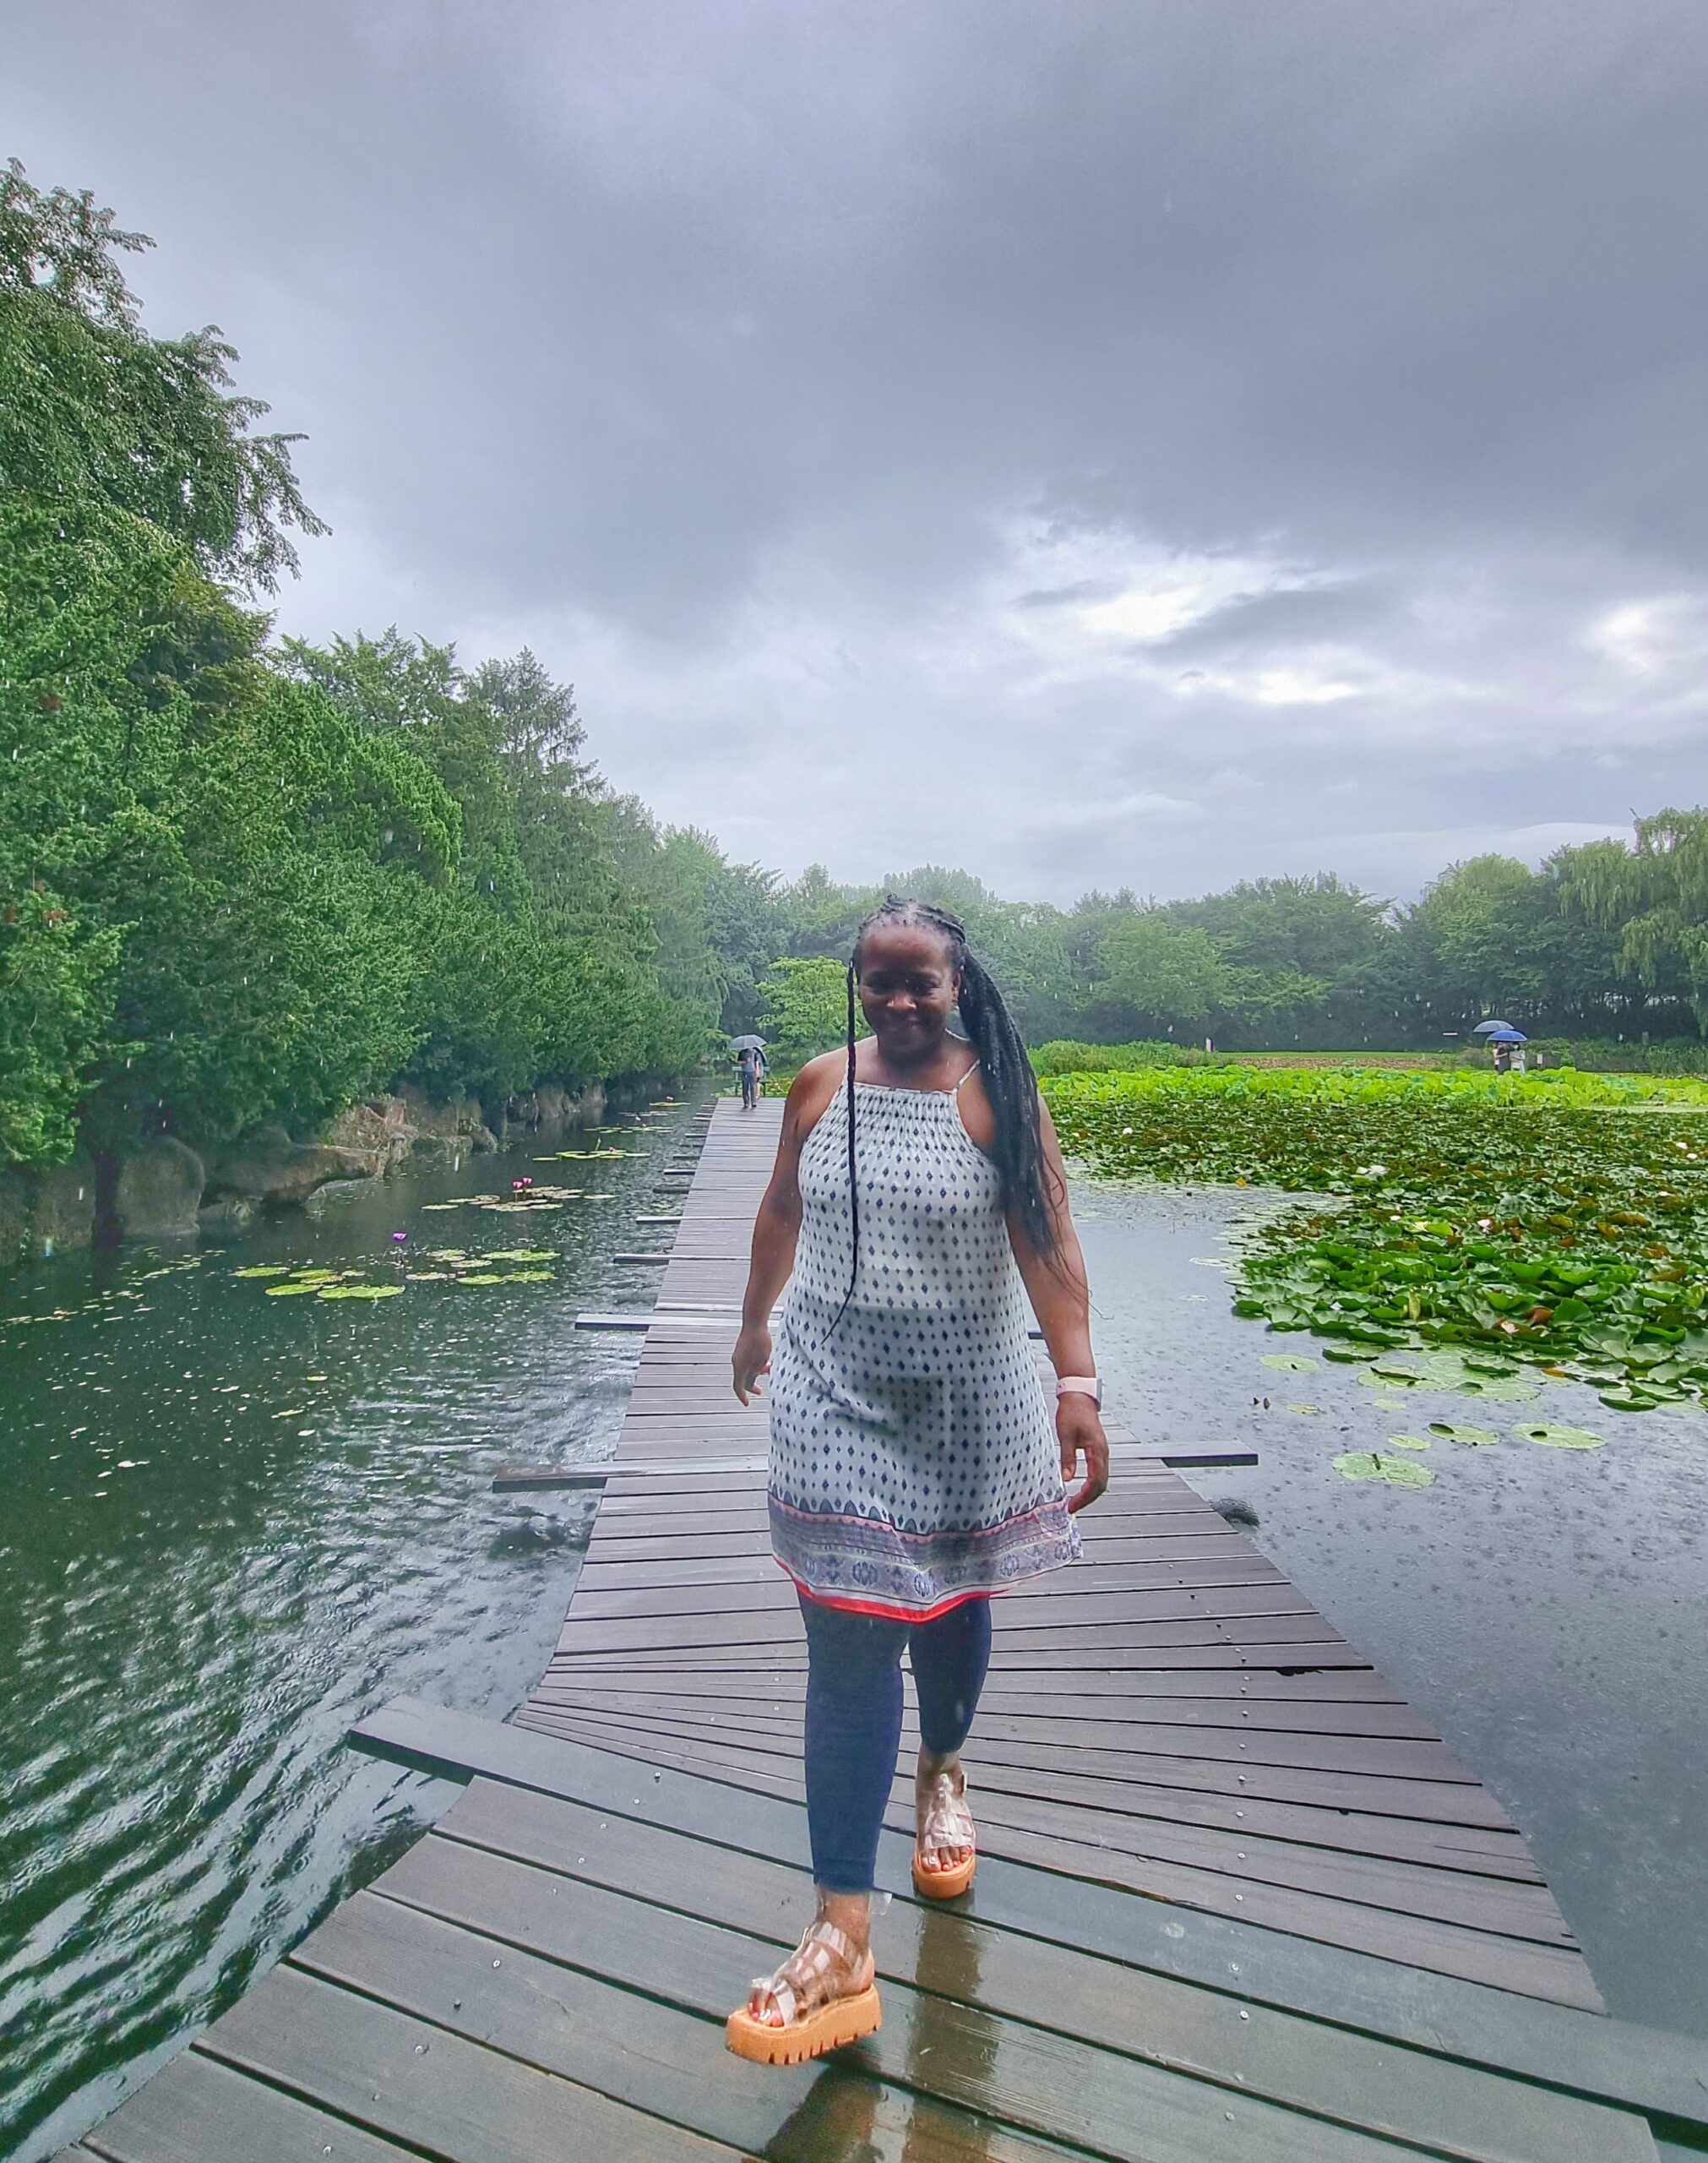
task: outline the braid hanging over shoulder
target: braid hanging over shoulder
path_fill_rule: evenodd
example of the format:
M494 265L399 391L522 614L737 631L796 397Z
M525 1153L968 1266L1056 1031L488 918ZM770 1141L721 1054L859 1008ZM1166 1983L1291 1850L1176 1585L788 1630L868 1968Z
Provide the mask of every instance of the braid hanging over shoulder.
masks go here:
M847 969L846 1131L853 1258L848 1290L826 1336L835 1330L853 1296L859 1269L859 1205L856 1163L856 1055L857 989L865 935L879 923L920 927L939 932L949 946L951 967L960 979L959 1012L980 1060L983 1085L996 1121L992 1155L999 1176L1002 1207L1036 1251L1047 1260L1055 1260L1059 1246L1046 1185L1038 1088L1025 1044L997 984L969 948L964 925L951 913L935 905L891 895L862 921Z

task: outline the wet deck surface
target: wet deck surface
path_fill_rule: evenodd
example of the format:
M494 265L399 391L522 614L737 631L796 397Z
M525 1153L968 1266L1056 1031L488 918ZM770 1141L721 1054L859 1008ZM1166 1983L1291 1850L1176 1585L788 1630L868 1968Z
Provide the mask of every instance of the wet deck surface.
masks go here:
M983 1859L973 1894L951 1911L928 1909L908 1891L908 1810L898 1784L879 1873L899 1893L877 1924L884 2028L835 2062L782 2071L748 2067L723 2049L722 2015L796 1938L812 1904L797 1750L805 1652L791 1590L770 1559L764 1527L764 1418L728 1394L728 1315L744 1277L747 1228L775 1142L776 1107L746 1117L721 1103L684 1208L586 1565L551 1668L510 1724L404 1702L362 1724L367 1745L469 1783L437 1827L70 2154L135 2163L209 2158L594 2159L744 2155L808 2159L1275 2159L1313 2163L1420 2154L1526 2163L1618 2163L1656 2153L1641 2111L1700 2113L1700 2047L1605 2019L1586 1964L1516 1830L1468 1770L1265 1560L1173 1473L1126 1447L1076 1571L1000 1601L991 1681L968 1752Z

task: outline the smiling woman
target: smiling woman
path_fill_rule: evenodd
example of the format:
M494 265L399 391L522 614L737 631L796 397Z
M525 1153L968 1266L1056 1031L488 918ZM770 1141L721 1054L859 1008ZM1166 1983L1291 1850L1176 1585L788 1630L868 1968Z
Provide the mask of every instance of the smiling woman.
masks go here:
M759 1213L733 1378L743 1403L772 1361L771 1312L784 1284L772 1397L769 1517L774 1552L799 1593L808 1648L805 1780L819 1914L794 1954L729 2019L731 2047L764 2063L797 2062L870 2032L879 2022L868 1934L878 1833L894 1776L902 1719L901 1651L906 1644L922 1707L913 1883L922 1898L951 1899L971 1884L977 1858L959 1753L971 1724L990 1652L990 1595L1071 1562L1080 1550L1072 1513L1102 1492L1109 1468L1089 1332L1089 1294L1058 1151L1019 1036L998 993L946 910L892 897L863 920L849 966L846 1052L812 1060L791 1088L775 1169ZM1027 1336L1028 1297L1058 1376L1054 1433ZM1082 1458L1087 1478L1070 1499L1063 1483ZM873 1034L856 1042L856 994ZM971 1041L948 1030L957 1005Z

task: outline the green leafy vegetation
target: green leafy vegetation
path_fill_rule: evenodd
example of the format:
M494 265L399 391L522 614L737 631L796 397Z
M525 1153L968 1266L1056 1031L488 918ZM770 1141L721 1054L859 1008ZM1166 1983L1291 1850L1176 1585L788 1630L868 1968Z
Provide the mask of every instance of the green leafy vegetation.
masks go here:
M530 1248L508 1248L476 1255L463 1250L432 1250L425 1258L438 1267L406 1269L401 1282L394 1274L373 1278L365 1269L336 1269L325 1266L270 1265L238 1268L232 1274L241 1279L285 1279L265 1283L265 1295L270 1298L314 1296L325 1300L376 1301L401 1295L409 1284L428 1283L481 1287L504 1284L553 1283L552 1267L558 1257L550 1250ZM528 1265L494 1270L495 1263Z
M1464 1073L1325 1071L1222 1069L1069 1076L1043 1085L1066 1147L1101 1174L1281 1188L1314 1197L1266 1218L1248 1234L1232 1277L1237 1311L1323 1338L1327 1357L1363 1364L1363 1379L1379 1393L1449 1388L1498 1403L1536 1397L1535 1370L1587 1381L1619 1410L1708 1398L1708 1090L1694 1080L1553 1073L1520 1079Z
M1538 1423L1515 1427L1513 1431L1518 1438L1540 1446L1575 1450L1591 1450L1604 1447L1603 1438L1589 1430L1570 1425L1553 1423Z
M15 163L0 172L0 1163L51 1164L77 1144L117 1151L158 1131L217 1146L276 1121L304 1134L363 1094L407 1078L440 1098L469 1092L491 1109L545 1077L576 1087L612 1075L684 1072L704 1058L727 998L751 987L775 951L770 875L727 864L705 836L661 831L641 804L609 791L587 760L573 697L526 652L465 673L450 650L398 634L272 646L255 602L294 567L293 537L324 531L296 488L289 436L260 431L264 406L232 390L233 350L214 331L160 340L144 330L121 264L145 243L84 194L35 188Z
M1349 1480L1378 1480L1395 1486L1417 1488L1434 1485L1436 1474L1410 1457L1391 1457L1375 1452L1355 1452L1339 1454L1332 1461L1335 1469ZM1406 1447L1416 1447L1415 1443L1406 1442Z

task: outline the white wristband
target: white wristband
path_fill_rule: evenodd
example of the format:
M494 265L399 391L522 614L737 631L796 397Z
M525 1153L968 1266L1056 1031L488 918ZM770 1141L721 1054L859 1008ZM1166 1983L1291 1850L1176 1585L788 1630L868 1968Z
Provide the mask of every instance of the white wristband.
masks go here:
M1056 1394L1058 1399L1068 1393L1082 1393L1090 1395L1101 1408L1101 1387L1100 1378L1094 1376L1069 1376L1058 1377L1056 1385Z

